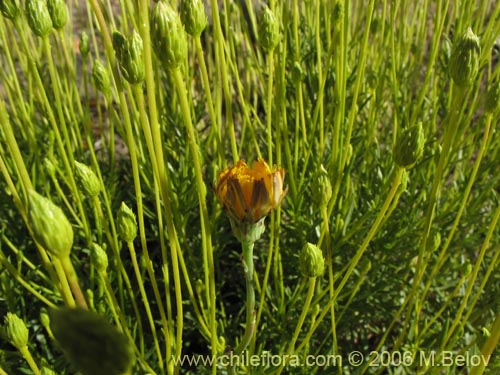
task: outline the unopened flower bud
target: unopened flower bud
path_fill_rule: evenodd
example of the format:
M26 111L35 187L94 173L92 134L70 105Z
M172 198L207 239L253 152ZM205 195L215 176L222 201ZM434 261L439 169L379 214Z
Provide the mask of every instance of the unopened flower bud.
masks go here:
M171 6L165 0L160 0L154 5L150 15L150 28L152 45L156 55L160 61L164 63L170 68L175 68L182 64L187 55L187 41L186 34L179 16Z
M94 197L98 195L101 189L101 186L98 178L91 168L84 164L77 161L75 161L75 177L78 184L82 192L86 194L89 197Z
M106 95L110 93L111 84L110 81L110 77L108 71L104 65L97 59L94 63L92 71L92 78L95 85L97 89Z
M300 63L301 62L296 61L293 66L292 71L292 79L294 83L296 83L300 82L304 79L305 75L304 71Z
M51 317L51 327L55 338L59 344L68 361L80 372L84 374L103 375L113 375L130 374L135 361L133 347L127 337L105 319L96 313L91 311L78 308L74 309L62 308L48 310Z
M180 6L180 16L185 28L186 32L191 35L198 38L207 26L207 17L205 11L204 5L202 0L182 0Z
M499 110L500 110L500 81L498 81L490 84L486 93L485 107L485 111L489 113L493 113Z
M89 39L88 35L84 30L81 34L79 42L79 50L83 58L85 58L88 56L90 48L89 45Z
M133 211L123 202L122 203L119 210L117 216L117 222L118 232L124 241L129 242L133 241L137 235L137 230L136 217Z
M472 273L473 267L469 260L467 260L465 264L464 264L462 268L463 268L463 277L467 277L468 276Z
M123 35L118 32L113 32L113 46L124 78L130 83L137 84L143 81L145 77L145 72L143 52L143 43L139 34L135 30L132 35L128 40L123 37Z
M127 40L124 35L120 32L118 31L114 31L112 35L112 43L117 59L119 60L121 59L123 54L126 47Z
M48 158L44 158L43 163L48 174L52 177L54 177L56 173L56 167L52 161Z
M48 9L53 26L56 29L62 29L66 25L67 19L67 8L64 0L47 0Z
M264 6L259 16L258 24L259 42L263 49L267 51L272 51L278 44L280 40L280 26L278 21L273 13L268 6Z
M323 255L321 250L315 245L311 243L307 243L302 249L299 256L299 266L302 273L305 277L317 277L322 275L325 267Z
M31 29L36 35L40 37L44 37L49 35L52 29L52 21L45 0L26 0L25 6L25 10L28 24Z
M439 247L441 243L441 237L440 232L436 231L435 233L427 238L426 246L426 250L432 252L436 251Z
M369 259L363 258L365 259L362 259L359 265L360 273L364 275L368 273L371 269L372 265L371 261Z
M95 243L93 243L90 250L91 259L92 263L96 269L99 273L106 273L108 265L108 257L105 250L99 245Z
M18 7L17 0L0 0L0 10L3 16L9 19L14 19L18 16L20 12Z
M343 19L344 15L344 6L342 2L340 1L336 1L333 11L333 20L337 22Z
M9 312L5 317L5 332L9 341L17 348L22 348L27 346L29 337L29 333L24 321L15 314Z
M418 124L403 130L395 144L393 151L393 158L397 165L406 169L411 169L423 154L423 150L425 139L422 124L418 122Z
M464 87L471 85L479 71L479 60L481 51L479 38L474 33L470 27L469 27L465 33L455 42L450 58L449 65L449 72L451 77L457 86Z
M28 191L28 220L35 240L53 256L60 259L69 256L73 243L73 230L71 224L65 215L62 209L53 203L52 201L33 190Z
M40 316L39 314L40 321L43 327L48 328L50 328L50 318L45 308L41 308L43 309L40 312Z
M346 165L349 165L351 162L353 155L353 147L351 143L350 142L348 146L347 144L346 153Z
M321 206L326 205L329 201L332 195L332 188L329 175L323 165L321 165L319 170L317 173L315 180L313 195L313 199Z

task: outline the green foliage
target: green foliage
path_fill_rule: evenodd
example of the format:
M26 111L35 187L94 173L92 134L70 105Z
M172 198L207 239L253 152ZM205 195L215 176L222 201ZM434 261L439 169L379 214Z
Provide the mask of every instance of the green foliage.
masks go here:
M13 312L27 326L28 340L22 351L12 344L12 336L0 329L0 374L73 373L76 367L87 373L179 374L251 374L433 374L482 373L470 363L436 366L416 360L404 366L367 362L370 351L432 355L492 354L484 374L497 374L499 366L497 342L500 305L499 106L500 69L498 50L500 1L426 2L271 1L260 6L248 1L235 2L167 1L87 2L88 12L77 1L0 1L0 320L11 320ZM280 207L262 221L253 254L255 313L246 311L249 261L241 261L242 248L215 193L219 172L243 159L250 165L259 157L285 171L284 184L288 191ZM257 366L228 366L175 362L184 355L221 356L238 347L245 332L253 331L247 355L305 360L340 354L342 361L330 365L298 366L260 362ZM347 357L356 350L366 357L361 366L352 366ZM46 310L61 306L62 318L48 317ZM126 354L115 360L114 339ZM309 242L315 254L300 253ZM64 23L60 6L71 11Z

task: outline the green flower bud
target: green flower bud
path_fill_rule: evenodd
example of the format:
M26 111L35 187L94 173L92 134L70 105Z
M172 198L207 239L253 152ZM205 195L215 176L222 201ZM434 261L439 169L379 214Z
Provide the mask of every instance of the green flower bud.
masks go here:
M81 34L79 44L79 49L81 54L83 58L86 58L88 56L90 48L89 47L89 39L88 35L84 30Z
M92 289L86 289L85 292L87 302L88 300L88 305L90 309L91 310L95 310L94 295L94 293Z
M294 83L296 83L300 82L304 79L305 75L304 71L300 63L301 62L296 61L293 66L292 71L292 79Z
M53 256L60 259L69 256L73 243L73 230L69 221L62 210L50 200L44 197L31 189L28 193L28 220L33 233L33 238Z
M198 38L207 26L207 17L205 11L204 5L202 0L182 0L180 6L180 16L185 28L186 32L191 35Z
M500 110L500 81L496 81L498 82L491 83L488 87L487 94L486 92L485 108L486 112L491 113L493 113L499 110Z
M325 267L323 255L321 250L315 245L311 243L307 243L302 249L299 255L299 266L302 273L305 277L317 277L322 275Z
M465 33L455 42L450 58L449 65L449 72L451 77L457 86L464 87L471 85L479 71L479 60L481 49L479 39L473 32L470 26Z
M123 201L117 215L117 222L118 232L121 237L124 241L129 242L133 241L137 235L137 229L136 218L134 213Z
M40 37L44 37L49 35L52 29L52 22L47 6L46 2L43 0L26 0L25 6L25 10L28 24L31 29L36 35Z
M47 172L51 177L55 177L56 173L56 167L52 161L48 158L44 158L43 163Z
M3 16L9 19L14 19L19 15L20 11L17 2L17 0L0 0L0 10Z
M462 267L463 276L464 278L468 276L472 273L473 267L471 263L467 260L465 264Z
M278 44L280 40L280 26L278 21L268 6L264 6L259 16L258 25L259 42L263 49L267 51L272 51Z
M91 258L92 263L96 269L99 273L106 273L108 265L108 257L105 250L99 245L95 243L93 243L90 250Z
M51 327L55 338L69 362L84 375L121 375L125 373L130 373L135 360L133 348L127 337L105 319L94 312L82 309L60 308L62 309L51 309L49 313L51 317Z
M169 4L163 0L159 0L154 6L150 14L150 27L151 39L154 51L160 61L164 63L170 68L176 68L187 58L187 38L179 16Z
M333 17L334 21L338 22L338 21L343 19L344 15L344 6L342 2L338 1L334 4Z
M143 52L143 43L139 34L134 31L131 37L127 40L118 32L113 32L113 44L122 73L125 79L130 83L137 84L143 81L145 77L145 72Z
M122 33L118 31L114 31L112 35L112 44L115 51L116 56L119 61L122 57L125 49L126 49L127 40L123 35Z
M52 21L53 27L58 30L63 28L66 24L67 20L67 8L64 0L47 0L47 4L49 13Z
M393 150L393 158L397 165L406 169L411 169L423 154L423 150L425 139L422 124L418 122L418 124L403 130L398 139Z
M19 318L16 314L12 313L8 313L5 317L5 331L8 339L17 349L22 348L27 346L29 337L29 332L23 320Z
M94 197L98 195L101 189L101 186L98 178L91 168L84 164L77 161L75 161L75 177L78 184L81 190L85 194L90 197Z
M440 232L438 232L436 231L435 233L427 238L426 246L426 250L432 252L436 251L439 247L441 243L441 237Z
M321 165L319 170L316 175L315 182L316 182L313 186L314 191L313 192L313 198L319 206L323 206L328 203L332 195L332 188L329 175L323 165Z
M370 260L365 258L366 259L361 260L360 264L359 265L360 273L364 275L368 273L371 270L372 264Z
M92 79L97 89L106 95L110 93L111 84L110 81L110 77L108 71L104 65L97 59L94 63L92 71Z
M50 328L50 318L46 309L44 308L42 308L40 312L40 316L39 316L42 326L46 328Z

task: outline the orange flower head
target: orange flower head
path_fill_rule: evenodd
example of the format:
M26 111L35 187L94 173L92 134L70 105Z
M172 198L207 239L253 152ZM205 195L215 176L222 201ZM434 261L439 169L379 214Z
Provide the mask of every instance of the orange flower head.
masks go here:
M234 166L226 169L219 174L216 190L216 194L231 218L237 222L246 223L255 223L267 215L279 205L288 191L283 188L285 169L275 169L271 170L267 164L263 159L259 158L250 169L242 159Z

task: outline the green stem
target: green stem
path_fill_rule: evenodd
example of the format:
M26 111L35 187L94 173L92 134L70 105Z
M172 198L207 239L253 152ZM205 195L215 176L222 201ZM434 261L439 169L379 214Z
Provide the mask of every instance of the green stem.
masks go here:
M316 277L310 277L309 280L309 284L305 302L303 307L293 335L281 365L275 374L277 375L281 374L288 361L288 360L293 353L296 353L295 349L295 345L306 317L309 312L309 308L313 297L316 283Z
M41 375L41 373L29 350L27 346L23 346L25 347L18 348L23 357L26 361L31 369L35 375Z
M222 148L220 125L217 121L212 96L210 89L210 83L209 79L201 42L200 38L199 36L194 38L194 41L200 67L205 94L207 102L206 102L211 123L211 128L215 132L216 144L219 160L221 164L224 158L223 146Z
M492 119L492 115L491 113L486 116L485 124L482 141L477 155L474 155L475 159L470 178L466 187L462 195L462 201L455 218L451 229L448 235L445 243L428 278L428 282L426 283L425 288L420 299L420 306L423 303L431 286L435 276L440 269L442 265L448 248L458 227L461 218L466 206L473 185L476 179L477 174L484 155L489 138Z
M54 258L52 261L55 270L59 280L60 286L60 291L63 299L68 307L72 308L77 307L67 279L67 275L65 274L64 269L59 259Z
M349 267L331 299L331 300L335 301L343 287L344 287L369 244L377 232L384 217L392 201L398 190L404 169L400 167L396 167L392 184L391 189L376 219L365 238L363 242L358 249L355 255L349 264Z
M80 287L77 275L69 256L60 259L61 264L68 281L69 285L74 296L77 304L80 308L89 309L87 304L83 293Z
M267 93L266 104L267 102L266 115L266 129L267 135L268 157L268 161L269 165L273 166L273 133L272 124L273 102L273 93L274 59L274 55L273 51L269 51L268 56L267 65L268 63L268 72Z
M183 314L182 283L180 279L178 254L181 251L174 222L170 199L172 195L171 188L168 182L168 171L165 167L163 155L163 147L157 108L157 97L155 93L154 69L152 55L152 49L150 36L149 13L149 2L146 0L139 0L140 33L143 40L144 62L146 75L145 78L149 112L150 128L154 146L154 155L151 155L151 159L156 159L158 170L156 175L164 207L166 220L167 231L171 252L172 265L176 304L177 304L175 357L179 358L182 352ZM167 345L167 360L170 360L170 355L171 345ZM174 372L178 373L178 368L174 368ZM169 375L172 367L168 366Z
M217 335L215 321L215 282L211 232L209 224L209 216L206 201L207 189L203 179L202 167L200 157L201 152L196 140L196 135L191 116L186 87L179 69L174 69L172 72L175 84L177 88L182 113L187 132L189 145L193 162L195 173L196 185L198 194L200 215L203 255L206 260L208 267L208 279L211 285L207 285L210 297L208 303L211 314L211 338L212 350L214 354L217 347Z
M54 304L42 295L27 282L23 278L16 268L10 263L4 253L0 250L0 264L7 270L14 280L18 282L28 291L34 296L44 303L48 306L54 308L55 306Z
M330 296L330 298L333 298L335 294L334 282L333 263L333 257L330 238L329 219L327 211L327 203L321 205L321 215L326 238L326 259L325 259L328 269L328 285ZM333 342L334 353L335 355L338 347L337 342L336 327L335 306L333 303L331 306L331 326Z
M458 118L463 99L465 94L464 90L457 88L459 90L458 95L453 96L453 100L449 115L444 122L445 129L443 146L434 177L425 218L425 223L419 247L418 260L416 268L416 275L413 280L412 288L407 299L403 305L408 305L409 310L406 318L404 326L408 326L409 320L412 315L411 311L417 292L421 280L424 274L427 263L426 261L431 254L425 254L426 246L436 209L438 195L441 189L442 183L442 178L444 174L446 165L450 154L459 124ZM404 337L407 331L403 331L399 341Z
M374 236L380 228L380 224L384 218L387 211L398 190L404 169L396 166L391 189L376 219L361 245L360 246L352 260L350 261L348 269L339 285L336 289L333 296L331 297L318 318L307 334L302 343L297 350L300 351L302 347L307 344L315 331L319 326L325 317L330 311L331 305L335 303L340 292L347 282L355 268Z
M232 108L232 104L231 93L229 85L229 78L224 47L225 42L221 26L219 12L219 5L216 0L211 0L211 6L215 38L216 60L216 65L220 70L220 74L225 103L226 112L227 130L229 132L232 155L234 164L236 164L239 158L239 154L237 149Z
M49 72L52 84L58 118L58 123L52 125L61 129L64 141L64 143L61 147L63 159L68 175L72 192L78 208L87 240L90 244L92 238L90 229L81 199L81 196L75 182L73 170L74 164L74 159L71 139L70 139L65 117L64 116L60 90L58 76L54 64L51 51L49 36L43 38L43 44L44 50L48 64ZM64 149L64 144L66 145L67 149Z
M462 328L466 321L462 321L462 315L464 311L468 306L468 302L474 288L476 280L479 274L486 252L488 248L495 229L500 218L500 203L494 213L487 233L480 250L473 268L465 294L457 311L454 319L444 335L443 344L441 345L441 349L445 348L452 335L459 324Z
M254 333L255 323L255 292L253 282L253 275L254 271L253 256L254 242L244 242L242 244L242 253L243 251L242 261L244 270L246 287L246 313L245 332L236 348L232 351L234 356L238 356L242 354L250 342ZM235 368L232 368L233 374L235 373Z
M139 170L137 158L137 154L135 148L135 141L132 134L132 130L130 126L126 126L127 137L133 151L133 155L131 151L131 159L134 178L134 184L136 195L139 229L139 233L141 242L142 250L144 254L146 262L146 266L151 282L161 318L165 341L169 346L170 340L167 318L156 278L152 267L146 240L146 233L144 223L144 212L142 198L142 192L140 182ZM143 129L149 130L149 126L143 93L140 85L133 85L133 92L138 104L141 122ZM157 172L157 166L155 162L153 165L153 170ZM150 132L145 135L150 139ZM159 219L161 215L161 210L158 215ZM150 142L150 147L152 147L152 143Z
M157 335L156 328L154 321L146 292L144 286L144 281L141 274L137 260L137 256L135 250L133 242L127 240L127 246L128 246L134 270L138 284L140 293L142 298L146 313L150 326L152 332L155 349L157 353L158 357L158 363L160 368L163 369L164 367L163 357L161 351Z

